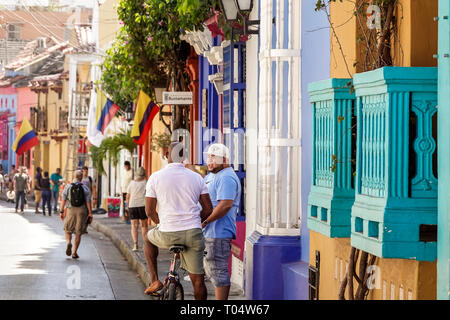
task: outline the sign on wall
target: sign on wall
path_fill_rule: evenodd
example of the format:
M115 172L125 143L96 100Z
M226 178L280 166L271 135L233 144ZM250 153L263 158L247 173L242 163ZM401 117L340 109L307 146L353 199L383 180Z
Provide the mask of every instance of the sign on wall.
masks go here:
M163 94L163 104L166 105L188 105L193 104L193 93L189 91L183 92L174 92L164 91Z

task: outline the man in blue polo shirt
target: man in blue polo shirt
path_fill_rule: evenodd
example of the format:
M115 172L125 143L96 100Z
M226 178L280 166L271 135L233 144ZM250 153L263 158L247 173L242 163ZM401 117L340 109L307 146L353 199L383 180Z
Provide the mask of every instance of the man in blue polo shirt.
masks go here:
M203 221L204 234L206 245L205 251L207 252L204 262L205 270L207 275L211 280L215 288L215 294L216 300L227 300L230 288L230 279L228 271L228 263L231 251L231 241L236 238L236 216L240 201L241 195L241 186L240 181L230 164L230 154L229 150L225 145L216 143L211 145L208 149L207 154L208 155L207 162L209 174L204 179L207 186L214 209L210 216Z

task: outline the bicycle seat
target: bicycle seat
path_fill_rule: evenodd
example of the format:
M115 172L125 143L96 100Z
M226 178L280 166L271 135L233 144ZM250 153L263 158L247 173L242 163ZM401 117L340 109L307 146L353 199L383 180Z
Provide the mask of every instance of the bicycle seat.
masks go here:
M169 249L170 252L174 253L178 253L182 252L187 248L183 245L174 245L169 248Z

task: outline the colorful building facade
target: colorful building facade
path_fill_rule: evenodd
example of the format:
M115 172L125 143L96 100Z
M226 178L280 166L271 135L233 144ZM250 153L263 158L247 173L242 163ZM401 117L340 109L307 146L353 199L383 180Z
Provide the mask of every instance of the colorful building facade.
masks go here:
M9 172L12 165L15 165L16 161L14 152L11 149L15 139L15 132L14 128L16 120L16 113L18 97L17 90L13 86L8 83L6 87L0 87L0 128L1 160L2 167L5 172Z
M432 20L437 14L437 1L417 2L419 1L398 1L403 11L398 11L397 34L391 51L395 68L383 68L365 73L361 62L363 51L358 40L361 35L357 17L348 20L348 12L355 10L352 3L333 3L329 9L332 24L341 26L335 29L340 45L331 33L333 54L330 58L330 79L310 84L312 135L313 144L312 189L308 202L308 226L310 230L310 265L319 267L318 299L338 299L349 268L354 268L352 260L361 261L350 254L353 248L374 255L374 263L370 267L371 285L366 298L399 300L436 299L436 242L438 174L436 145L437 137L437 77L436 60L432 57L437 51L437 24ZM354 280L355 289L358 283Z
M450 23L448 19L450 11L450 1L446 0L440 0L438 18L439 34L438 61L439 71L438 104L439 108L438 131L438 170L439 174L438 191L438 230L437 253L437 299L450 300L450 232L449 228L450 220L450 167L447 160L450 159L450 130L448 126L450 122L449 88L450 82L450 65L448 59L448 55L450 51L450 43L449 39L450 29Z

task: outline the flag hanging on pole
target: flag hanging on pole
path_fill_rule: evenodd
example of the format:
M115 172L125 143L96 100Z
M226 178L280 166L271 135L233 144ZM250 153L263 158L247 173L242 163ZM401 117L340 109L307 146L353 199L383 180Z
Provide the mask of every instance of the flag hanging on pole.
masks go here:
M32 128L32 127L27 118L24 118L21 125L18 135L12 147L12 149L17 155L21 155L35 146L39 144L38 138Z
M154 118L159 111L159 107L153 102L149 96L142 91L140 91L138 95L137 103L131 135L136 143L136 144L141 145L145 143L150 127L151 129L152 122Z
M99 147L101 142L104 138L106 130L113 119L115 115L120 108L114 102L107 98L105 94L101 91L97 89L95 96L93 94L92 99L93 103L91 103L88 120L87 136L90 143L98 147Z

